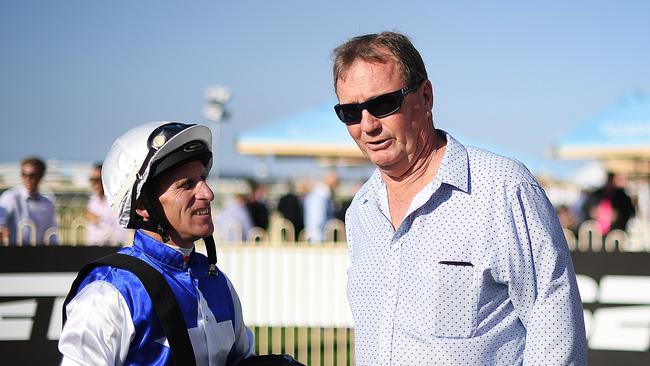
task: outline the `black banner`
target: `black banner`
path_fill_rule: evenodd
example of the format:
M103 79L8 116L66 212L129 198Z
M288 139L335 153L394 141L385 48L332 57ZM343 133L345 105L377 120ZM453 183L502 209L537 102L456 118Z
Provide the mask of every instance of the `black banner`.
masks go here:
M589 346L589 365L598 366L603 365L650 365L650 253L573 253L573 261L579 284L585 315Z
M87 262L115 251L117 247L82 247L57 246L53 247L0 247L0 353L3 357L3 364L56 365L61 362L57 344L61 323L61 307L69 285L79 269ZM627 365L650 365L650 253L572 253L584 305L590 350L589 365L595 366L616 364Z
M118 250L118 247L78 246L39 246L37 247L0 247L0 353L3 359L2 363L8 365L59 365L61 358L57 345L61 326L62 304L71 283L79 269L88 262Z

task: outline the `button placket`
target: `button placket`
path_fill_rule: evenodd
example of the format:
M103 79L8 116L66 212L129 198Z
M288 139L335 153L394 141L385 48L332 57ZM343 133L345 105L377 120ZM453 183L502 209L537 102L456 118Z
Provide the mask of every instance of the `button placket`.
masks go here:
M400 271L399 266L400 252L399 248L400 248L401 239L397 239L391 246L391 250L389 251L388 266L386 286L386 295L390 298L394 298L396 294L399 281L399 273ZM387 302L393 305L392 301Z
M394 336L394 330L396 309L398 298L400 268L401 256L401 245L403 241L400 236L395 235L388 254L385 294L384 307L384 315L382 324L383 332L382 342L388 353L385 358L388 362L392 357L392 344Z

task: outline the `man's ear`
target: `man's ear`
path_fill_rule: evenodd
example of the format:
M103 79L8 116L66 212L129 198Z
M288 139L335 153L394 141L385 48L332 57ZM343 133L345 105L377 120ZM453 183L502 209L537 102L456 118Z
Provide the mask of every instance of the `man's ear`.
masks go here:
M434 91L431 83L428 79L424 81L423 89L423 93L425 108L427 111L431 111L434 107Z
M136 202L135 213L139 216L145 221L148 221L149 217L149 214L143 203L142 199L138 199Z

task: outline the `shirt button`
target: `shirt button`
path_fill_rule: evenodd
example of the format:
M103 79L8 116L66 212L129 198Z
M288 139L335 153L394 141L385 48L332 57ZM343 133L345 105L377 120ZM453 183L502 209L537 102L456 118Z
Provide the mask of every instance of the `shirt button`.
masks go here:
M388 290L387 292L387 296L390 298L394 297L395 295L395 291L391 289L392 290Z

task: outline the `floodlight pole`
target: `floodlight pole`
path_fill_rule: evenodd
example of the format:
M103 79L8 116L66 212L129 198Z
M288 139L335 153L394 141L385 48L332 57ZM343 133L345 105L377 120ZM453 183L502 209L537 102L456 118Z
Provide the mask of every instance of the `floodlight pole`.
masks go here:
M214 130L214 136L213 141L217 141L213 150L213 158L212 175L215 181L215 185L217 185L219 178L219 169L218 158L220 157L216 150L220 147L221 123L229 117L229 113L226 109L226 105L229 101L231 97L231 92L228 87L218 85L210 86L205 89L205 105L203 111L204 118L215 123Z

